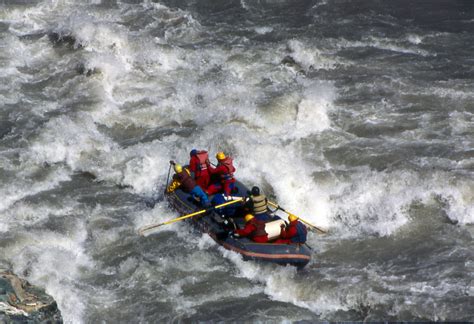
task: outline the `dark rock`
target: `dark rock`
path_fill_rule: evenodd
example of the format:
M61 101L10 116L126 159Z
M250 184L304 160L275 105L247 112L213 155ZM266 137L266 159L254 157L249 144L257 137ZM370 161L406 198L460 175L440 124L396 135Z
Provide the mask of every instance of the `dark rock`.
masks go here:
M33 286L23 279L21 279L11 272L4 269L0 269L0 322L4 322L8 323L12 322L31 323L43 322L52 323L63 323L62 318L56 303L52 297L46 294L43 289Z

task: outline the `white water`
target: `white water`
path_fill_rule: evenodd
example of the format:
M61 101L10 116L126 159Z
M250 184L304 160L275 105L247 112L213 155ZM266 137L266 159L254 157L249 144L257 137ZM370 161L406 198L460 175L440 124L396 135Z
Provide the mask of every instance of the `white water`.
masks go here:
M98 302L109 308L117 307L117 293L113 288L97 289L86 280L105 274L117 275L120 288L130 275L134 283L157 280L152 270L135 253L113 266L102 260L112 247L134 239L138 227L178 216L160 200L151 211L114 190L111 205L90 205L88 191L74 191L74 176L81 172L92 174L105 187L91 194L98 199L120 184L125 195L150 197L160 193L166 180L169 159L185 163L192 148L209 149L212 155L221 149L235 157L238 178L249 185L258 184L286 209L330 231L329 239L311 235L308 243L316 249L312 266L319 264L319 252L337 255L338 240L362 240L367 237L396 237L418 220L412 210L420 207L436 211L433 222L439 222L443 215L463 230L474 223L472 164L472 112L462 109L474 94L466 85L427 81L418 87L402 87L411 81L406 76L396 75L381 83L363 82L364 74L345 87L338 77L347 76L346 68L363 67L366 74L375 75L390 63L367 62L336 55L338 51L370 48L428 59L438 56L436 52L424 46L447 34L409 32L398 38L365 35L358 40L328 37L319 43L306 36L291 37L276 43L249 45L242 35L237 47L212 41L213 29L192 10L148 2L138 5L118 4L117 8L104 10L71 1L44 1L35 6L8 8L0 14L0 20L10 26L3 32L0 59L0 96L8 118L19 125L6 138L22 133L23 142L2 147L1 166L9 176L0 185L1 232L14 240L3 245L2 257L12 262L14 270L45 289L56 299L66 322L86 322ZM345 270L330 266L319 270L325 284L339 278L342 291L320 286L317 279L309 280L293 269L243 262L239 256L216 247L206 238L191 232L181 223L157 230L157 238L171 231L175 241L186 241L185 249L200 251L158 258L161 279L186 263L187 276L170 281L165 302L178 305L172 310L194 316L200 306L227 298L245 299L263 293L268 299L294 305L327 319L339 310L348 311L364 304L388 303L395 315L407 308L397 297L376 292L378 283L396 295L410 290L416 296L406 301L422 308L420 294L442 299L441 293L463 289L454 283L426 283L413 287L399 276L385 277L385 268L369 265L358 273L356 264ZM390 89L406 96L433 97L432 101L447 100L458 107L449 111L446 121L438 121L437 111L416 116L397 112L401 104L376 99L368 103L346 103L351 91L375 93ZM185 289L190 285L206 282L210 273L227 272L230 266L231 276L247 280L237 289L225 283L230 291L202 294L198 300ZM467 152L464 156L410 155L408 146L453 146L456 152ZM377 137L359 138L349 130L352 125L389 127ZM61 44L55 49L47 35L50 31L76 39L68 51ZM261 23L249 29L259 36L273 35L279 28ZM436 320L450 319L443 310L433 315L429 311L415 315ZM393 134L390 128L403 127L407 119L418 126ZM287 54L295 60L296 66L279 64ZM45 33L36 40L23 40L19 36ZM79 66L90 72L90 76L73 72ZM65 222L57 232L49 222ZM371 163L386 164L386 168L371 168ZM249 4L241 2L244 10L252 10ZM193 46L207 40L211 45Z

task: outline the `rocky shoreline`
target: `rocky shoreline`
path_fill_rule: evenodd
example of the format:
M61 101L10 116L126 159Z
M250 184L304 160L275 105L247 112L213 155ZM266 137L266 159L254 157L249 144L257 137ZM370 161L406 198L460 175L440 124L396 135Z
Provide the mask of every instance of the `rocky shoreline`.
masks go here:
M0 269L0 323L4 322L8 323L12 322L33 323L41 322L46 323L62 323L62 317L55 301L51 296L47 295L43 289L33 286L25 280L20 278L8 270Z

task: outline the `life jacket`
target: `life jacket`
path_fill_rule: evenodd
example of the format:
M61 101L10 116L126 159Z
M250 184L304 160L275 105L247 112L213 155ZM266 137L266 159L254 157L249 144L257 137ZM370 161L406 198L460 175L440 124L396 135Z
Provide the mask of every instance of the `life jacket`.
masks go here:
M253 213L256 214L261 214L266 212L267 210L267 202L266 197L267 196L263 195L252 196L254 195L250 196L250 197L253 203Z
M177 174L176 175L177 178L180 184L180 188L185 192L189 193L190 192L196 187L196 183L194 179L190 176L190 173L188 169L184 168L182 172Z
M259 236L266 236L268 235L265 230L265 223L254 218L249 222L252 224L256 227L256 230L250 235L250 239L251 238Z
M233 173L235 172L235 168L233 165L233 161L231 157L227 157L223 160L221 160L220 159L219 164L223 165L227 168L228 172L223 174L221 174L221 180L232 180L233 178Z
M298 243L302 244L306 242L307 238L307 230L305 225L298 221L296 225L297 233L297 234L289 240L294 243Z
M196 153L196 157L197 157L199 161L198 170L200 171L207 170L208 168L209 161L208 152L203 150L204 151L199 151Z

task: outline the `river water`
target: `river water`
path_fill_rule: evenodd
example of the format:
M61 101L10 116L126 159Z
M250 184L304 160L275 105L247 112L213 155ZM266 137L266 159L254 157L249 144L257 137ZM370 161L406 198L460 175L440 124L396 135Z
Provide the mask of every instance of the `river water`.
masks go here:
M76 1L58 0L2 0L0 6L0 261L9 263L15 272L54 296L67 323L202 321L281 321L474 320L474 57L474 1L251 0ZM256 184L283 207L330 231L327 235L309 234L308 244L313 248L312 260L304 270L242 261L240 256L218 247L208 236L195 232L186 222L169 225L146 237L136 235L139 227L178 216L167 204L162 195L171 158L186 164L191 148L225 151L235 158L236 177L250 186ZM153 209L145 202L157 201Z

